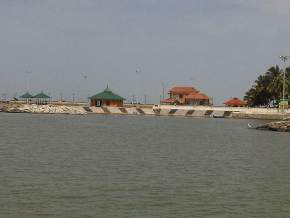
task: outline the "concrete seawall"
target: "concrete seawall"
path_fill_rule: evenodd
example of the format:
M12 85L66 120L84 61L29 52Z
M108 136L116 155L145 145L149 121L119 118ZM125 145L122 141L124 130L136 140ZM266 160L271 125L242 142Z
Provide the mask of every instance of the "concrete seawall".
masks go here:
M220 107L196 106L178 106L160 105L156 105L151 108L139 106L137 107L96 107L76 106L54 105L16 104L8 104L1 107L3 112L26 113L35 113L58 114L107 114L130 115L138 115L171 116L194 117L201 117L224 118L232 118L243 119L247 118L252 119L264 119L277 120L282 119L285 115L283 116L280 110L276 109L268 108L242 108ZM286 116L290 116L290 111L288 108L286 111Z
M98 108L94 107L90 107L86 108L87 113L106 114L136 115L144 115L167 116L172 116L195 117L220 118L225 118L248 119L262 119L277 120L281 119L286 116L290 116L290 109L286 110L286 115L283 115L281 111L277 109L265 108L237 108L223 107L191 106L167 106L159 105L151 108L133 107L123 107L119 108L113 107L100 107Z
M290 109L285 110L285 114L282 114L282 110L275 108L257 108L235 107L217 107L211 106L213 107L207 106L175 106L163 105L160 105L153 107L153 110L159 110L161 115L189 116L196 117L210 117L219 118L217 117L244 119L262 119L277 120L282 119L285 117L290 116Z

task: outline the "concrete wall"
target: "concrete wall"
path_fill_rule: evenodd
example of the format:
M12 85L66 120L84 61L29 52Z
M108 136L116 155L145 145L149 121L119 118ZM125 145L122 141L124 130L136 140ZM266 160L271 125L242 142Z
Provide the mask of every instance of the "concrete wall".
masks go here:
M200 106L183 106L161 105L155 105L152 109L148 108L136 107L108 107L97 109L93 108L90 110L94 113L103 113L131 115L146 115L169 116L176 116L199 117L214 117L237 118L262 119L280 119L284 117L281 112L281 110L270 108L248 108L240 107L242 108L234 107L222 107ZM286 116L290 116L290 111L289 109L285 111L289 114Z
M281 119L285 117L290 117L290 109L285 110L286 114L282 114L281 110L269 108L241 108L221 107L199 106L182 106L156 105L151 108L134 107L99 107L77 106L73 106L45 105L45 106L26 104L0 104L2 111L7 112L13 112L40 113L56 113L79 114L111 114L134 115L144 115L167 116L175 116L198 117L209 117L240 118L247 119L245 118L254 119L273 119L271 120Z

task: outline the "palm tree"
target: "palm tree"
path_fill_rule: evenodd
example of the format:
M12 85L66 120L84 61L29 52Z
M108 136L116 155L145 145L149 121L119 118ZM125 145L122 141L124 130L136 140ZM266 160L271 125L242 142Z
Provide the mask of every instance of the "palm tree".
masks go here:
M248 103L251 106L269 105L269 103L273 100L277 100L281 99L283 90L283 70L279 68L278 64L277 66L273 66L267 70L264 74L265 75L260 75L255 82L255 84L246 93L244 98ZM286 71L287 78L286 87L288 87L286 91L286 92L290 93L290 66Z
M271 81L267 88L269 92L272 96L271 97L272 99L270 100L278 100L282 97L283 87L283 70L281 70L276 64L276 67L271 67L266 74L269 73L269 77L271 80Z

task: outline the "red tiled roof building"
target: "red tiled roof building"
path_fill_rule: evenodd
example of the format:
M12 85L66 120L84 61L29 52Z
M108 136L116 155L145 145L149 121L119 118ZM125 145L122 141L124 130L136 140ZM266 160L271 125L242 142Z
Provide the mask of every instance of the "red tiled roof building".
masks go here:
M197 90L193 87L174 87L169 90L169 94L185 94L187 95L192 93L196 93L199 91Z
M162 101L160 102L163 104L169 104L188 105L208 105L210 104L210 100L208 96L200 92L196 89L193 87L174 87L169 90L169 98Z
M246 102L239 99L240 98L234 97L224 102L225 105L231 107L244 107L246 104Z

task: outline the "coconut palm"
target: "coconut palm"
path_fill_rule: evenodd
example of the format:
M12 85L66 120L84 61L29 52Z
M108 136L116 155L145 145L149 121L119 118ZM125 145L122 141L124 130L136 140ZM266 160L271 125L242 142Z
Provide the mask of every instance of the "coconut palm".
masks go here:
M260 75L255 82L255 83L245 95L244 99L247 101L250 106L256 106L267 105L273 100L277 100L281 99L283 90L283 70L279 68L278 64L277 66L273 66L267 70L264 74L265 75ZM286 73L287 78L286 83L286 94L290 92L290 68L287 68Z
M267 74L268 72L269 78L271 81L267 88L267 89L271 95L272 100L278 100L282 97L283 87L283 70L281 70L276 64L276 67L271 67L266 74Z

